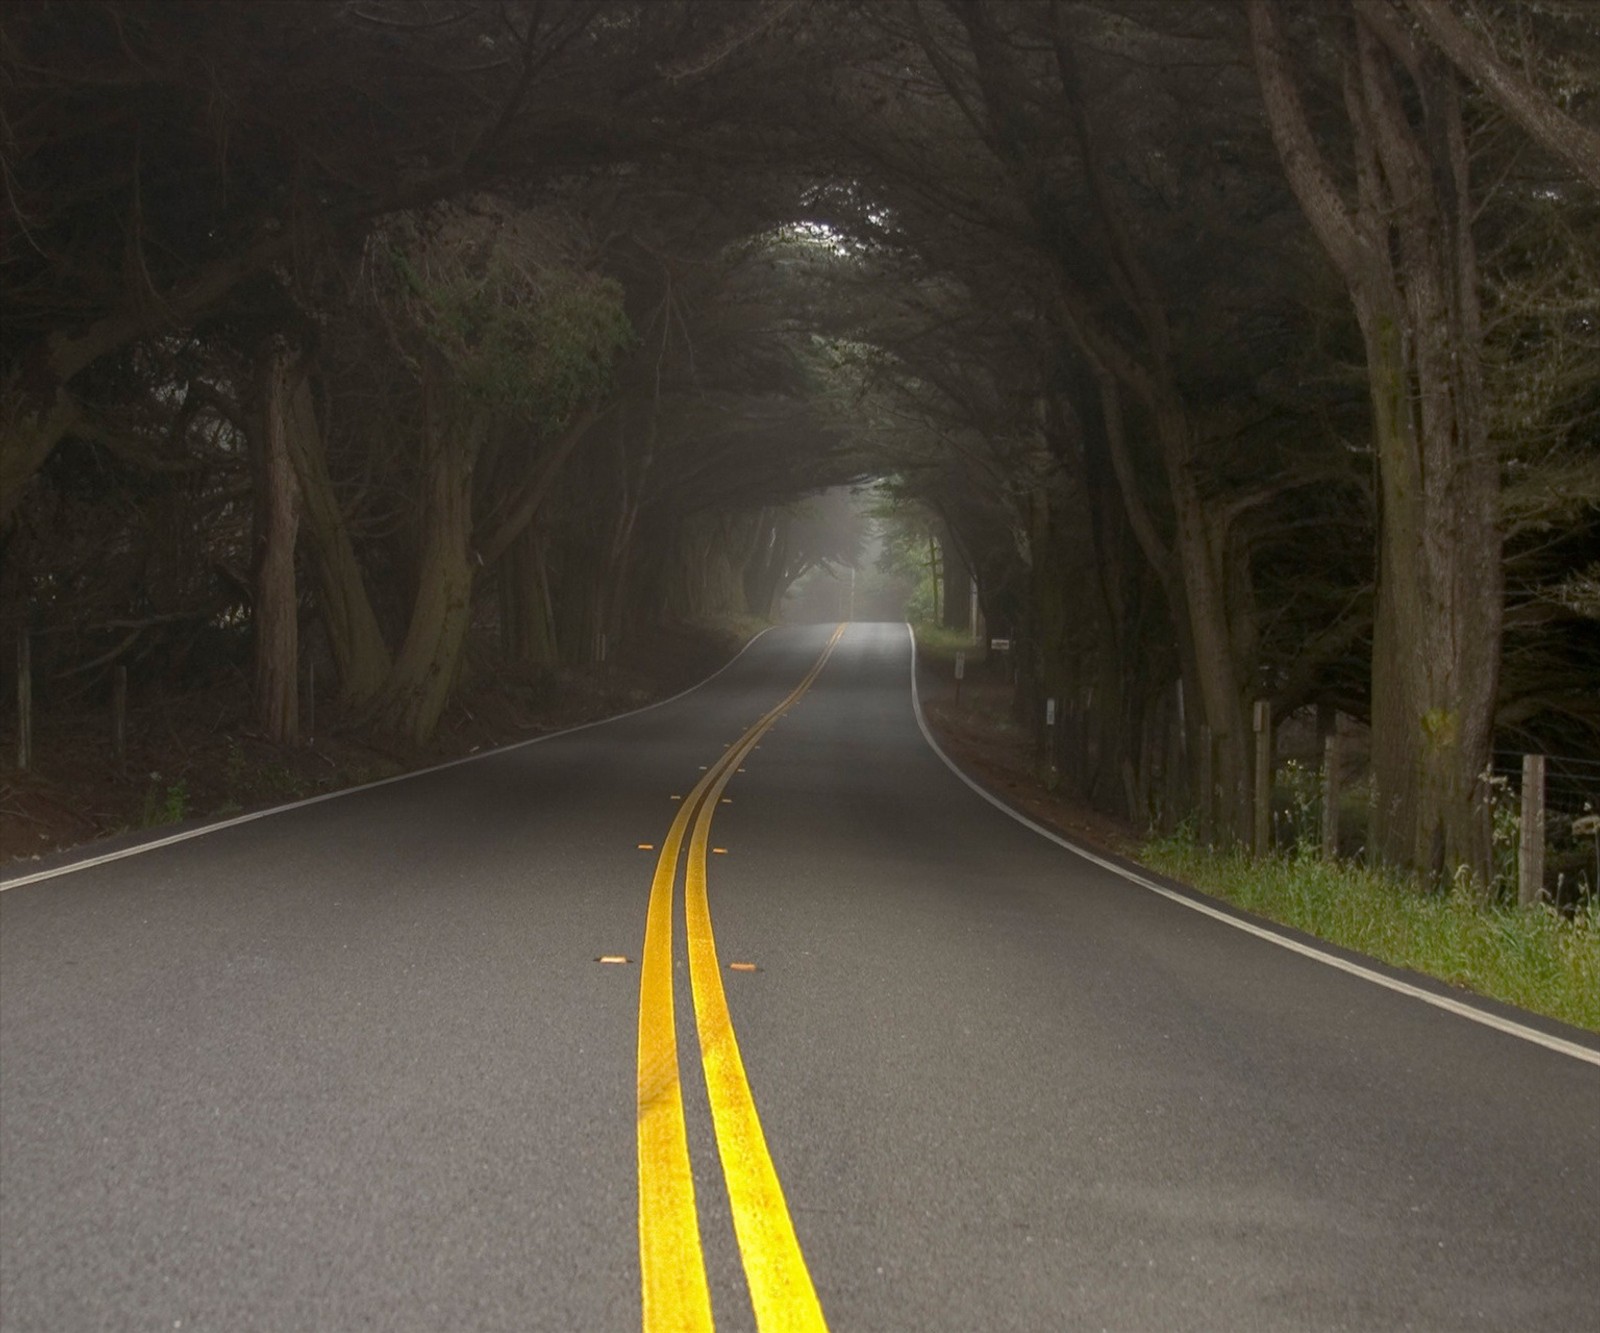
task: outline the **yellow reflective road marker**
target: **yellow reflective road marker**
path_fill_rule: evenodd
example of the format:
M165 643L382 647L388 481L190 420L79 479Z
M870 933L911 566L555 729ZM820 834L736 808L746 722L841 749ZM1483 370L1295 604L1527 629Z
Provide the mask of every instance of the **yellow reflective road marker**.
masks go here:
M680 807L658 857L648 909L641 975L637 1078L640 1259L645 1333L697 1333L714 1328L693 1190L677 1054L672 986L672 919L677 863L690 820L700 813L690 858L690 886L698 865L698 890L688 888L691 979L714 1124L753 1305L761 1332L826 1329L765 1142L737 1049L717 967L705 887L705 860L711 813L735 766L765 730L810 687L845 630L839 625L818 660L793 692L746 733L699 781ZM703 982L707 953L715 997Z

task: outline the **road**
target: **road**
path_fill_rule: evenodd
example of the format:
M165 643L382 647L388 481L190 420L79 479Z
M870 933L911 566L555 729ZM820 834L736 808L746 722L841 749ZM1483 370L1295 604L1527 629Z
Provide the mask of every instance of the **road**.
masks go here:
M621 1330L667 1326L742 1328L866 1330L1594 1329L1600 1322L1600 1044L1544 1024L1489 1026L1195 910L1041 836L969 790L926 742L914 707L905 627L855 625L775 629L697 691L631 717L246 822L0 893L0 1322L6 1330ZM693 907L699 864L708 919L685 937L685 894Z

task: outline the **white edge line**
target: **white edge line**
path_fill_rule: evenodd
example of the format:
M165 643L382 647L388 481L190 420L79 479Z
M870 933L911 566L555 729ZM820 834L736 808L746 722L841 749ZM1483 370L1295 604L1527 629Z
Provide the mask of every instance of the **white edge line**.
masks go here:
M917 687L915 635L907 624L912 646L911 692L915 716L925 740L940 759L963 783L1003 813L1059 846L1133 884L1198 913L1300 955L1504 1033L1599 1067L1600 1052L1385 974L1281 934L1254 921L1244 919L1156 883L1090 851L1038 823L997 797L962 771L938 743L925 720Z
M671 696L616 715L595 720L363 784L352 786L202 825L150 841L16 877L0 879L0 892L113 862L268 817L458 766L643 714L676 701L704 687L734 665L772 627L768 626L754 634L733 657L704 679Z

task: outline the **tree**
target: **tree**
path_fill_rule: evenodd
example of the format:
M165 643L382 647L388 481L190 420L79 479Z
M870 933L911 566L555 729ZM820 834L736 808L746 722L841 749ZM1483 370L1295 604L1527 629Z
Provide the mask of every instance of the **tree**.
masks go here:
M1378 3L1357 4L1338 42L1355 167L1353 187L1342 191L1304 113L1277 9L1265 0L1251 0L1252 44L1270 122L1291 186L1350 291L1365 346L1381 492L1380 565L1373 651L1374 849L1385 860L1439 876L1459 864L1488 879L1488 812L1481 781L1490 760L1503 612L1498 462L1488 440L1484 404L1481 313L1466 132L1456 78Z

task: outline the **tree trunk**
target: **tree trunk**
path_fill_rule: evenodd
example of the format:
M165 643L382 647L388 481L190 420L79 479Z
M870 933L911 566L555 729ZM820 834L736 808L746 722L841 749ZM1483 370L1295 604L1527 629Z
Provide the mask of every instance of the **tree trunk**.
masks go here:
M295 427L293 401L297 386L303 386L306 371L280 343L265 353L256 385L256 410L250 419L255 477L254 596L253 610L255 707L257 720L268 740L288 746L298 743L298 599L295 572L295 545L298 522L297 487L287 439Z
M498 566L502 647L509 661L526 666L551 667L559 660L544 549L544 535L533 527L526 527L510 544Z
M1409 203L1391 189L1399 221L1404 337L1395 338L1390 309L1358 298L1373 383L1381 500L1380 559L1373 662L1374 803L1373 844L1382 858L1423 871L1436 881L1448 870L1465 865L1486 882L1489 872L1488 809L1480 780L1490 759L1503 605L1497 462L1487 437L1483 408L1477 279L1453 81L1445 76L1429 91L1433 114L1455 120L1426 144L1415 141L1396 102L1371 87L1382 75L1368 72L1368 94L1382 134L1432 167L1433 180L1455 181L1460 191L1423 193L1412 176Z
M48 398L39 402L24 383L21 372L9 377L0 394L0 531L4 528L20 504L26 488L57 444L78 418L77 406L64 389L57 385Z
M356 711L368 707L380 692L390 670L390 655L367 591L365 580L328 468L308 377L301 376L291 385L286 440L296 475L302 513L317 582L318 606L339 678L341 702Z
M420 745L432 738L457 678L461 653L470 620L475 567L471 558L473 469L484 425L471 419L457 428L444 427L444 438L429 439L424 467L422 505L423 524L416 593L406 635L374 714L375 723Z
M1455 79L1436 59L1406 48L1401 65L1413 69L1421 122L1414 125L1386 39L1357 8L1353 51L1346 49L1346 104L1355 144L1356 203L1346 204L1309 130L1270 5L1251 0L1253 50L1275 140L1298 199L1350 289L1365 344L1379 479L1379 549L1372 674L1374 800L1371 839L1375 856L1438 880L1462 866L1485 882L1490 868L1488 811L1482 777L1491 757L1503 610L1498 464L1486 432L1482 399L1481 332L1465 141Z
M942 615L940 623L946 629L966 631L970 623L971 571L958 549L947 524L943 524L939 539L942 556L941 578L942 582Z
M1215 742L1214 781L1220 796L1219 822L1224 835L1243 841L1250 827L1250 736L1244 695L1254 659L1254 639L1238 630L1241 623L1254 623L1250 582L1227 568L1224 522L1209 507L1196 482L1192 425L1180 395L1170 383L1170 369L1153 347L1148 367L1124 366L1122 377L1139 391L1153 420L1173 519L1171 545L1164 542L1137 485L1116 376L1100 367L1101 400L1109 454L1132 530L1166 596L1177 637L1182 674L1191 686L1200 720L1210 727ZM1081 339L1090 356L1104 339Z
M791 515L786 509L772 514L767 533L758 546L747 572L746 581L748 614L769 620L776 617L778 606L787 587L784 581L791 552Z
M608 649L614 649L622 640L629 627L628 622L630 582L629 575L639 514L639 503L630 494L618 515L612 541L605 562L602 589L602 607L601 632L606 635Z
M1254 645L1240 643L1235 627L1240 615L1249 615L1248 583L1230 599L1245 606L1230 606L1229 585L1240 581L1225 568L1224 536L1194 484L1192 465L1187 457L1189 423L1175 412L1159 425L1170 450L1181 448L1184 456L1179 463L1169 459L1167 471L1175 521L1175 549L1186 614L1187 642L1191 656L1186 672L1191 678L1203 716L1211 729L1215 746L1215 778L1221 801L1219 815L1223 830L1242 841L1250 826L1251 734L1245 697ZM1181 447L1170 442L1173 432L1184 436Z
M1414 17L1441 52L1543 147L1600 190L1600 134L1567 115L1556 102L1496 56L1493 49L1466 27L1444 0L1404 0Z

